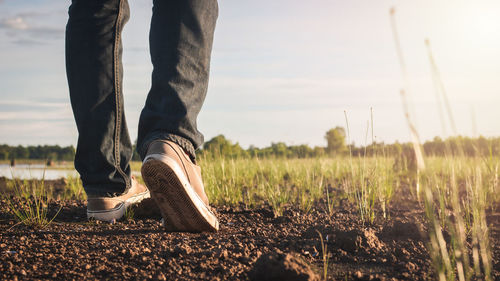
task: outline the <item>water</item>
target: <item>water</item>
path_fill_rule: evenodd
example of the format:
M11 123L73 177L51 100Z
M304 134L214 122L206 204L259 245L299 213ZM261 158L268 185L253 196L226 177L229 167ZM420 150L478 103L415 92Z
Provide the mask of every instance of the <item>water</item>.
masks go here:
M79 177L78 173L73 169L57 169L51 168L41 164L19 164L12 167L7 164L0 164L0 177L5 177L9 179L16 178L23 179L38 179L53 180L62 178L73 177Z
M70 177L79 178L77 171L72 168L68 169L60 168L52 168L42 164L18 164L13 167L7 164L0 164L0 177L4 177L10 179L15 178L24 180L25 179L38 179L53 180ZM132 171L132 175L140 176L140 171Z

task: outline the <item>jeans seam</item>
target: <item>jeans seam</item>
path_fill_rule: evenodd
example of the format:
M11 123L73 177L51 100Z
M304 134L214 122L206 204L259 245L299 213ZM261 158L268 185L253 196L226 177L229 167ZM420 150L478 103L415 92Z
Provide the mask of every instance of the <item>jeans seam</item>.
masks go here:
M130 186L130 183L127 175L122 170L120 166L120 154L119 150L120 146L121 120L122 114L121 110L120 89L119 65L119 44L121 39L120 35L122 12L122 8L123 0L119 0L118 13L116 22L115 27L114 54L114 75L116 110L114 149L115 167L122 176L125 181L126 185L126 190L128 190Z

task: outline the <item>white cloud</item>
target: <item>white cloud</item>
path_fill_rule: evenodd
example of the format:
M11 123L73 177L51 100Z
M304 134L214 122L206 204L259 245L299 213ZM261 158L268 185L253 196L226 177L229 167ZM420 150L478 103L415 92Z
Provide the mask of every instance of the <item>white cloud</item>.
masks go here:
M3 19L0 23L0 27L5 27L3 28L18 30L27 30L29 27L24 18L20 16L15 16L17 17Z
M42 41L62 39L64 35L64 25L59 16L60 11L51 11L49 12L27 12L19 13L14 16L0 19L0 29L5 30L5 34L9 37L11 42L18 45L39 45L45 43ZM57 22L52 18L58 18Z

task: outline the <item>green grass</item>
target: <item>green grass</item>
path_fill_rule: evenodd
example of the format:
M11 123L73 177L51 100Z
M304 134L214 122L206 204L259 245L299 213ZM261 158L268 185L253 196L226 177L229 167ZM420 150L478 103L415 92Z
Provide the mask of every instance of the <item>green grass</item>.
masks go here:
M76 177L70 176L69 176L65 179L66 181L66 187L63 191L61 198L67 200L67 199L86 200L87 198L86 193L85 193L80 179Z
M470 280L474 277L480 279L491 280L491 254L488 229L486 221L486 211L494 209L498 202L498 194L500 190L498 182L498 173L499 159L465 158L442 158L427 161L427 168L421 175L426 213L429 223L429 251L440 280ZM448 245L442 237L445 230L451 237ZM467 246L467 240L472 241L472 247ZM472 255L472 262L468 259Z
M393 160L388 158L364 158L350 159L346 157L336 158L297 159L260 159L256 158L238 159L227 159L223 158L209 159L200 159L200 163L207 193L213 204L220 205L234 205L242 203L249 208L266 204L270 204L277 215L281 214L283 207L289 204L298 205L303 211L308 212L316 202L321 202L330 214L339 198L335 196L347 197L356 203L360 217L363 221L372 222L376 218L375 209L381 209L384 217L393 195L395 186L399 183L397 176L398 171L393 169ZM331 192L332 187L337 192Z
M322 252L323 270L323 279L326 280L327 280L328 274L328 267L330 255L330 253L328 253L327 241L324 240L322 235L319 231L315 230L318 234L319 235Z
M44 181L23 181L23 182L16 180L11 182L14 193L13 197L4 194L4 199L7 203L7 205L11 212L17 219L19 224L23 224L29 227L40 229L44 228L50 224L56 217L61 209L61 207L52 218L48 218L49 206L49 196L45 188Z

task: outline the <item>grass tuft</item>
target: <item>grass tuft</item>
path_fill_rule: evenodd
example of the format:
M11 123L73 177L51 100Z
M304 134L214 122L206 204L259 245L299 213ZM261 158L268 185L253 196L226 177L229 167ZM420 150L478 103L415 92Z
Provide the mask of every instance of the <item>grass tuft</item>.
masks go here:
M49 209L49 200L45 185L43 180L39 181L27 181L13 180L13 186L14 196L3 196L13 216L17 218L19 224L23 224L29 227L37 229L42 229L49 225L58 215L62 207L59 208L55 215L51 218L48 217Z

